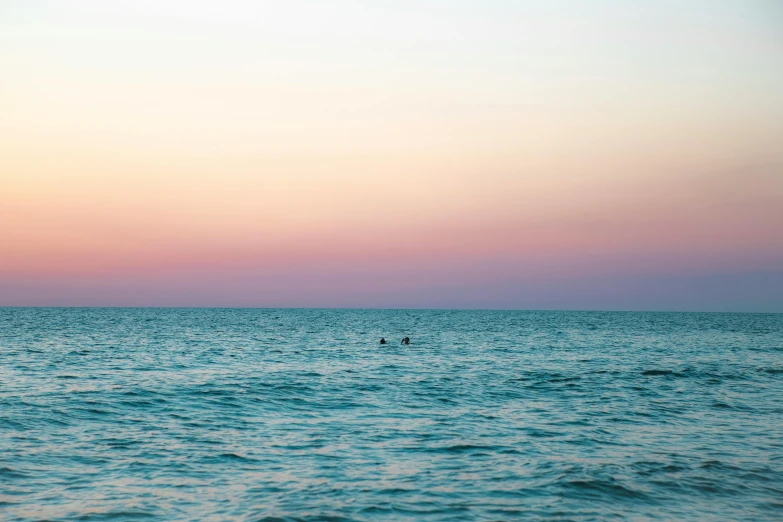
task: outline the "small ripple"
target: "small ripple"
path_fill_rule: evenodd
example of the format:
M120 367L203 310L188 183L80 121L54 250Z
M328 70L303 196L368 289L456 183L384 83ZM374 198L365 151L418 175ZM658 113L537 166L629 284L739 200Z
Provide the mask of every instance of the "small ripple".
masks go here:
M671 370L661 370L655 369L653 370L647 370L642 372L641 374L647 376L654 376L673 375L676 373L675 372Z
M236 453L224 453L219 455L220 460L221 459L238 462L246 462L244 463L253 462L257 462L257 459L252 458L245 456L240 455Z
M575 480L567 481L565 485L566 491L572 491L575 496L589 498L601 498L606 500L631 498L640 500L651 501L652 499L648 494L623 485L612 479L588 479L586 480Z
M0 476L8 478L25 478L29 476L28 474L18 470L5 466L0 468Z
M74 519L75 520L93 521L110 520L125 520L148 519L159 518L159 514L154 512L142 511L136 511L119 510L100 513L92 513L79 516Z

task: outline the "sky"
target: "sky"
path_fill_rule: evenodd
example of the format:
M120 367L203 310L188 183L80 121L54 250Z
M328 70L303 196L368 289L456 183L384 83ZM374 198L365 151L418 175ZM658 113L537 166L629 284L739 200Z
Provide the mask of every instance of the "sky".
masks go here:
M0 3L0 306L208 306L783 311L783 4L777 0L597 1L426 0L242 1L152 0L6 0Z

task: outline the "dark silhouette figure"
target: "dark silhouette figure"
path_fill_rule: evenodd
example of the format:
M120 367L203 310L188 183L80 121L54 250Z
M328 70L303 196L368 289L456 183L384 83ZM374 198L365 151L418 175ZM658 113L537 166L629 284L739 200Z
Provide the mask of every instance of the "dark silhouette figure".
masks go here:
M410 344L410 338L408 337L406 337L402 339L401 344L408 345Z
M385 338L381 338L380 340L380 344L387 344L387 340L386 342Z

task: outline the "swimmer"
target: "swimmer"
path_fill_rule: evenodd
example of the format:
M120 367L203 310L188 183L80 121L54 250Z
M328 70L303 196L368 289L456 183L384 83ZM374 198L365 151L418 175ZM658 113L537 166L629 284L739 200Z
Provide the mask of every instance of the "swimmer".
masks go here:
M381 338L380 340L380 344L387 344L387 340L386 342L385 338Z
M408 337L406 337L402 339L401 344L408 345L410 344L410 338Z

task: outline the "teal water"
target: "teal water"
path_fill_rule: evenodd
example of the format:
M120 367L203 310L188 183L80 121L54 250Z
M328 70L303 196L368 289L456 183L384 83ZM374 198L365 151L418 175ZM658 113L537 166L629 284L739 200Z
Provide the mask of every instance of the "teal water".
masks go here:
M0 520L517 520L783 520L783 315L646 313L216 309L5 309L0 309ZM404 335L412 337L410 346L398 345ZM382 335L392 344L379 346Z

